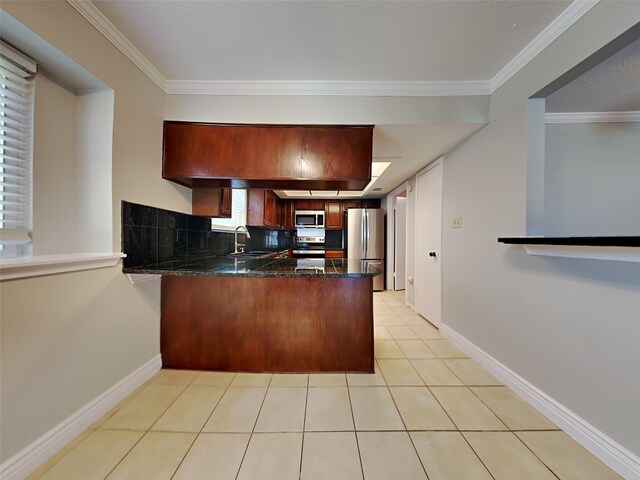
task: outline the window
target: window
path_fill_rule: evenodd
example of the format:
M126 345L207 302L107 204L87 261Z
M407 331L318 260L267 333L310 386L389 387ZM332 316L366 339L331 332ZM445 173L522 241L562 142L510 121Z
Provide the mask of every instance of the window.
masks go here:
M237 226L246 224L246 214L247 192L245 189L232 189L232 218L216 218L212 219L211 228L214 230L234 230Z
M25 254L25 246L31 241L32 205L32 154L33 132L33 79L36 67L34 62L3 42L0 58L0 238L0 255L7 257Z

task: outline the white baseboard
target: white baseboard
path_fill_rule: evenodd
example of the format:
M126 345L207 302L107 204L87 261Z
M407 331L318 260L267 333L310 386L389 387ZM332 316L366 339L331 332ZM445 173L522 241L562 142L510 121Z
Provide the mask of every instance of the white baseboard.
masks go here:
M161 356L157 355L99 396L68 417L52 429L0 465L0 480L20 480L26 477L61 449L74 438L85 430L119 402L150 378L161 368Z
M574 439L625 479L630 480L640 480L640 458L619 444L589 423L552 398L491 356L448 326L443 324L440 327L440 332L462 351L470 356L530 404L553 422Z

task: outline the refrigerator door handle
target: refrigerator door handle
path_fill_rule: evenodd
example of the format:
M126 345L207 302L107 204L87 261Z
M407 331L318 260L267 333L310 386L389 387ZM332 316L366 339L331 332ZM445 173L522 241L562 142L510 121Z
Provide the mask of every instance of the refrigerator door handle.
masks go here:
M361 221L361 230L360 234L361 246L361 252L363 256L363 258L366 258L365 251L365 244L366 246L365 239L365 216L364 212L362 212Z
M365 257L363 257L368 259L369 234L369 224L368 211L364 210L365 225L364 229L365 241Z

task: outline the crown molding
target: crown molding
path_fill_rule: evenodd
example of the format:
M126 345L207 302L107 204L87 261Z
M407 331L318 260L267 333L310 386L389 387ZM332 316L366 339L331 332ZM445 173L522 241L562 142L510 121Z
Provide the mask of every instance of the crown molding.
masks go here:
M67 3L77 11L128 58L162 90L166 92L166 80L156 68L99 10L90 0L67 0Z
M167 94L243 95L328 95L341 96L345 95L354 96L414 96L489 95L489 82L483 81L438 81L416 82L384 81L219 81L167 80L166 89Z
M67 2L85 18L159 87L167 94L238 95L280 95L387 96L460 96L489 95L493 93L545 48L599 2L599 0L576 0L565 10L489 81L428 81L422 82L368 81L234 81L166 80L157 69L98 9L90 0L67 0Z
M619 111L615 112L575 112L545 113L545 124L576 124L599 123L636 123L640 122L640 111Z
M490 94L492 94L518 72L536 56L576 22L601 0L574 0L572 4L568 7L506 65L490 80Z

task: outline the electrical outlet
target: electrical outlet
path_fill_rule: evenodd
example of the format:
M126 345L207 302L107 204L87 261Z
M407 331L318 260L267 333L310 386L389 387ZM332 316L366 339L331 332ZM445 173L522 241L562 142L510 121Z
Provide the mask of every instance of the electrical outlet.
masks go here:
M452 228L462 228L462 217L453 217L452 222Z

